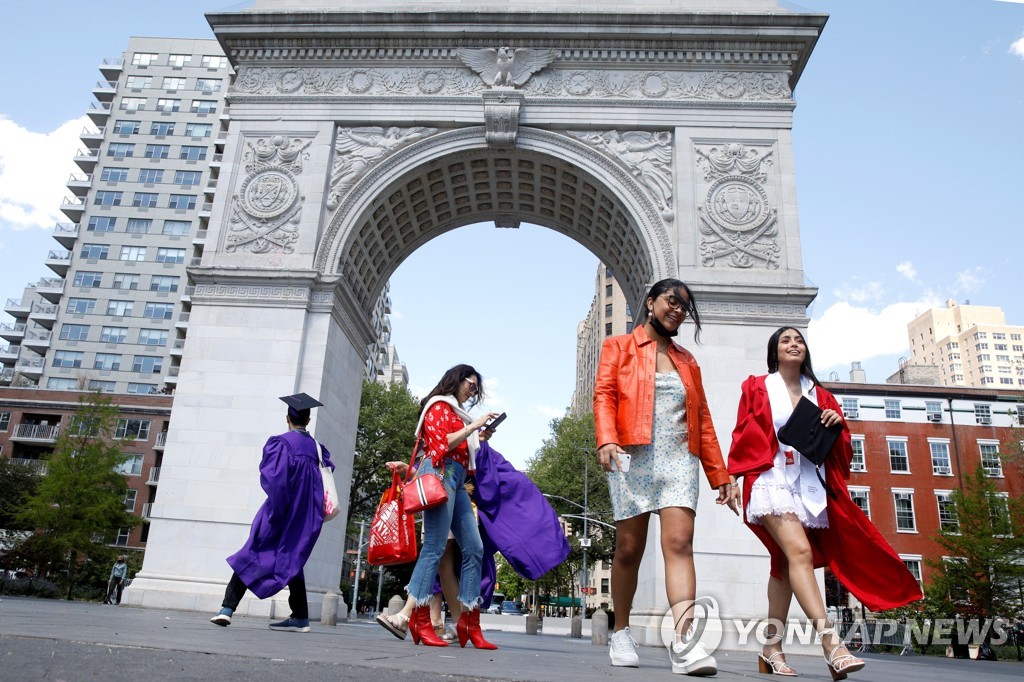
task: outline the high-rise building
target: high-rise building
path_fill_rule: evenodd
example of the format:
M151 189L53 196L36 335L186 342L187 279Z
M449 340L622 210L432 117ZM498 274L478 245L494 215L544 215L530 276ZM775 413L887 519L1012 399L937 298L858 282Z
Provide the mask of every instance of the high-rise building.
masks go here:
M633 312L627 303L623 292L609 267L600 263L595 276L595 294L586 318L578 324L576 368L576 384L570 410L575 416L591 412L596 374L603 340L608 337L632 332Z
M908 337L911 353L909 365L933 365L939 368L942 384L949 386L966 386L1007 389L1024 387L1024 326L1007 325L1002 308L967 304L961 305L949 299L945 308L934 308L923 313L908 324Z

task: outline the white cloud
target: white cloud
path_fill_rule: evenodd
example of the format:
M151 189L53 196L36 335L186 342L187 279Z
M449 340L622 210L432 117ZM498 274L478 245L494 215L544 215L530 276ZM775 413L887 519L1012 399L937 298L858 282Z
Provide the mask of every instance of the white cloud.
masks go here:
M1012 54L1014 54L1024 59L1024 36L1023 36L1011 44L1009 51Z
M564 417L566 413L566 407L556 407L548 405L534 405L534 410L547 418L552 419Z
M910 261L904 261L896 266L897 271L912 283L919 283L918 274Z
M983 271L982 267L975 267L957 273L954 290L959 293L971 293L978 290L984 284Z
M892 303L878 310L853 305L845 301L838 302L829 307L819 318L811 321L808 330L808 344L812 351L812 358L819 376L826 370L834 368L848 368L852 361L866 362L876 357L894 354L906 354L908 346L907 324L926 309L940 305L938 298L927 294L919 301Z
M71 120L49 133L35 133L20 126L5 116L0 115L0 221L15 229L43 228L50 229L55 222L68 220L59 210L60 202L67 193L66 184L70 172L81 172L72 160L76 150L82 146L79 137L83 128L92 126L87 117Z
M858 278L853 278L851 282L845 282L842 289L837 289L833 290L833 294L838 300L862 304L871 301L881 300L885 293L883 285L877 281L863 281Z

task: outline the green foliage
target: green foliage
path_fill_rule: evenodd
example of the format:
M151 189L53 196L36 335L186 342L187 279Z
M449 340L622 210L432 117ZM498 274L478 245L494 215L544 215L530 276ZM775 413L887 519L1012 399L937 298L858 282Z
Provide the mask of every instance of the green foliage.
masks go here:
M38 470L31 466L16 462L6 457L0 457L0 528L11 530L32 530L16 520L17 511L24 505L26 499L34 495L42 478Z
M382 493L391 484L391 473L384 464L389 461L408 461L411 454L420 408L419 404L404 385L396 383L388 384L364 381L362 390L349 501L349 513L350 527L354 521L371 519Z
M71 420L69 427L62 430L48 464L48 472L32 495L26 498L16 516L17 522L36 530L31 549L35 565L44 570L63 570L69 594L79 562L98 553L105 554L109 551L103 541L111 541L119 529L134 527L140 520L123 509L127 485L119 468L126 460L121 443L113 438L117 414L109 399L98 394L80 399L78 412Z
M959 530L940 532L935 538L943 549L942 554L953 559L927 561L937 571L926 592L925 608L938 616L955 616L983 619L998 617L1017 619L1024 615L1021 608L1019 585L1024 576L1024 510L1019 499L1009 499L998 496L993 483L980 465L965 481L963 489L951 493L959 522Z

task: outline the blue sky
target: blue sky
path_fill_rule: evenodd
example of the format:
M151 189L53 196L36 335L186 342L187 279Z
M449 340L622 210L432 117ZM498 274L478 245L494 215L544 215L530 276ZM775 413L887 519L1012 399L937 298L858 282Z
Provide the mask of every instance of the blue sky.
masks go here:
M918 313L949 298L1003 307L1011 324L1024 324L1019 261L1022 219L1018 205L1024 181L1019 159L1024 142L1024 3L995 1L805 0L783 6L832 15L795 92L794 150L805 273L820 290L808 335L820 376L836 371L845 380L851 361L862 360L871 381L883 381L907 352L905 324ZM571 240L546 229L528 226L515 231L476 226L453 231L424 246L399 268L392 280L394 338L401 358L408 363L414 392L427 391L447 366L463 360L479 366L491 392L490 408L510 413L494 446L522 464L548 433L547 422L567 408L573 388L576 325L590 306L597 259ZM65 220L58 209L78 139L102 58L120 56L130 35L213 37L202 12L241 8L244 4L181 0L172 7L114 0L88 5L63 0L6 6L0 70L0 299L19 298L25 284L53 274L41 264L48 250L60 248L49 235L54 223ZM438 279L435 263L452 261L456 264Z

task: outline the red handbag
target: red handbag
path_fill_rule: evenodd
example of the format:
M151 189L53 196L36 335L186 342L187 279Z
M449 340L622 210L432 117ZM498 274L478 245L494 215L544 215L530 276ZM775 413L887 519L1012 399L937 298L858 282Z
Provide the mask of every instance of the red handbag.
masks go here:
M441 505L447 502L448 496L440 476L431 472L418 475L412 480L405 483L402 493L406 513L415 513ZM413 450L408 472L411 474L414 470L413 466L416 458L416 451L419 444L418 438ZM443 475L444 467L442 462L441 474Z
M383 566L408 563L417 560L417 540L415 530L415 520L413 514L404 509L402 490L403 482L394 469L391 486L384 493L375 513L371 524L368 553L368 564Z

